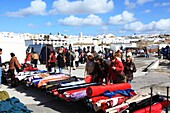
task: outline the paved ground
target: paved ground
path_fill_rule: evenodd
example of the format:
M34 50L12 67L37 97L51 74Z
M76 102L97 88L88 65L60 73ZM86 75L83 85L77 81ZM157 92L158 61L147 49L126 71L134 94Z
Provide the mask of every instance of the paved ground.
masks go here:
M9 93L10 97L14 96L20 99L20 101L24 103L29 109L33 110L33 113L87 113L87 112L83 104L83 102L69 103L66 102L58 98L51 95L46 95L45 92L44 92L39 89L31 87L26 89L23 85L21 85L16 88L11 88L6 85L2 85L2 86L1 90L5 90ZM168 66L170 65L163 65L161 68L161 65L158 69L160 70L152 70L148 72L142 72L143 69L150 63L156 59L154 58L148 58L150 59L142 58L135 58L134 60L136 64L138 70L135 74L134 76L135 76L133 81L132 84L133 89L134 89L141 92L150 92L150 88L152 85L154 93L155 92L159 92L163 95L166 95L166 87L169 86L170 86L170 75L168 70L170 69ZM81 66L77 69L72 71L72 75L82 78L84 77L84 65L79 65ZM38 66L43 69L46 66L40 65ZM64 70L64 73L69 73L68 70Z

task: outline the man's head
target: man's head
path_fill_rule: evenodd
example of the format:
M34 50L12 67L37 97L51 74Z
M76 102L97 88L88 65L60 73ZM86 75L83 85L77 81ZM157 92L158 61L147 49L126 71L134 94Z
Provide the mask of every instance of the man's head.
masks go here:
M55 55L55 51L51 51L50 53L51 55Z
M14 53L10 53L11 57L14 57L16 55Z
M92 61L93 59L94 61L94 55L93 54L89 52L87 55L88 60Z
M120 59L121 55L121 51L119 49L118 52L117 50L115 54L117 58L118 56Z
M2 48L0 48L0 56L2 53Z
M62 54L63 52L63 50L59 50L59 53Z
M102 64L103 60L103 59L99 57L94 60L99 64Z
M126 59L127 62L131 62L132 61L132 57L131 56L127 56Z

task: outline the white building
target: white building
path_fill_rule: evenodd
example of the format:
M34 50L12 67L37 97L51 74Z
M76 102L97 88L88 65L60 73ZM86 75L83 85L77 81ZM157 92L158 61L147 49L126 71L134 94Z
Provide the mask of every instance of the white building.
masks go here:
M3 52L2 56L1 54L2 60L2 62L5 62L10 61L11 58L10 53L13 52L16 56L20 63L24 63L24 59L26 58L26 51L24 39L18 38L14 38L0 37L0 48L2 48Z
M51 44L54 46L52 47L64 46L68 46L68 44L66 40L63 39L59 40L61 39L56 40L58 39L54 40L50 39L52 40L37 39L28 39L30 40L25 40L25 46L28 47L30 45L43 44Z

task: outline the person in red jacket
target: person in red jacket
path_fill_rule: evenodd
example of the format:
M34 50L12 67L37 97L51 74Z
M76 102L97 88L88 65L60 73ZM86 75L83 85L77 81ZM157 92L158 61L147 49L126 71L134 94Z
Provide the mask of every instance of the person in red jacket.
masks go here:
M31 64L31 54L28 50L26 53L25 63Z
M121 59L121 54L119 50L115 53L115 55L116 56L112 57L111 62L111 64L108 75L109 83L117 83L121 82L118 80L118 77L121 73L121 75L125 75L124 74L123 70L124 72L124 67L122 62Z
M51 51L49 58L47 68L48 66L48 71L51 73L55 73L56 59L55 55L55 51Z

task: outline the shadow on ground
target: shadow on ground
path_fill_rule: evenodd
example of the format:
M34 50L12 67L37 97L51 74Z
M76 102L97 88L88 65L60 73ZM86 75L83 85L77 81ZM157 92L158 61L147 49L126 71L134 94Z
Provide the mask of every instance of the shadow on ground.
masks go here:
M29 97L33 97L36 102L40 104L28 104L25 106L29 107L27 108L33 111L33 113L54 113L52 112L57 113L93 113L93 112L88 110L83 100L82 101L72 102L66 102L66 101L61 99L56 96L50 95L52 94L47 94L43 91L42 90L35 87L27 87L23 85L25 84L20 84L19 86L15 88L17 92L24 93ZM9 88L11 87L9 86L8 86Z

